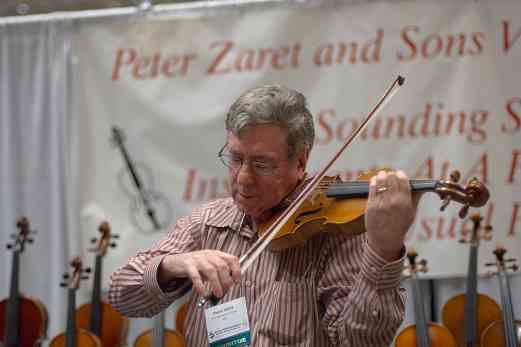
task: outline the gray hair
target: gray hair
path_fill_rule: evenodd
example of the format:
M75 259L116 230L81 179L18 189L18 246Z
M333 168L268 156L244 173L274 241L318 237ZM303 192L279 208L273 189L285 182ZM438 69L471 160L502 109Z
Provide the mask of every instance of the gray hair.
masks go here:
M313 145L315 136L313 118L306 106L306 100L303 94L280 85L264 85L247 91L238 98L232 105L226 116L226 130L239 137L244 129L251 127L266 125L275 125L287 130L288 154L288 159L292 159L307 146L310 151Z

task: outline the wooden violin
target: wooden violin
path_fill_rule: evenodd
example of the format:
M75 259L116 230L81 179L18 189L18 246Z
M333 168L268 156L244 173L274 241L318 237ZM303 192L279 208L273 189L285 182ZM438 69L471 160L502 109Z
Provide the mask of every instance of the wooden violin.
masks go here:
M410 278L412 282L412 290L413 294L415 319L416 323L406 327L396 336L395 343L395 347L411 347L415 346L422 347L456 347L456 341L450 331L445 327L439 324L432 322L427 322L424 309L421 291L417 274L421 272L427 272L427 262L424 260L418 260L416 251L410 250L407 255L409 265L405 270L405 276Z
M493 299L486 295L477 293L477 264L479 244L481 239L490 240L492 227L486 225L482 234L481 225L482 217L477 213L470 216L473 223L473 229L468 240L462 235L461 243L469 243L470 247L468 269L466 283L466 290L465 294L461 294L453 297L447 301L442 310L442 320L444 325L447 326L455 337L459 347L480 347L479 340L485 328L492 322L500 319L501 315L501 311L498 305Z
M67 320L67 324L65 332L54 337L50 342L49 347L101 347L101 341L97 336L85 329L77 328L75 317L76 297L76 292L80 285L80 281L88 278L83 272L90 272L90 269L83 269L82 262L78 256L71 261L72 273L63 275L64 279L68 281L60 284L63 287L68 287Z
M119 347L125 345L128 328L128 318L122 315L109 304L103 301L101 297L102 283L102 260L106 256L109 246L113 248L117 246L113 239L118 239L119 235L111 234L110 225L106 222L102 222L98 229L101 234L100 239L93 238L90 242L98 244L91 251L96 252L92 295L90 303L82 305L77 309L75 314L77 325L80 328L88 330L99 337L104 347Z
M28 236L36 232L31 230L29 221L26 217L22 217L16 222L20 232L11 236L16 240L12 244L8 244L7 248L13 251L11 271L10 292L8 298L0 302L0 341L6 347L30 347L39 346L46 335L47 323L47 313L45 307L37 300L24 297L19 293L19 278L20 256L24 251L26 242L32 243L33 239Z
M496 266L501 298L502 312L502 319L492 322L484 331L481 338L481 347L521 347L521 320L515 320L511 294L510 284L508 279L507 270L517 271L519 267L515 264L507 266L507 263L515 262L515 259L505 259L506 249L499 246L493 252L496 258L496 262L485 264L488 266Z
M184 302L178 309L175 316L176 328L176 330L184 336L184 325L188 308L188 302Z
M320 183L318 187L291 217L274 237L270 245L270 249L279 250L299 246L305 243L310 238L326 229L330 233L357 234L365 232L364 223L364 217L369 191L369 179L377 174L379 170L364 173L357 181L345 182L340 181L339 178L326 176ZM459 213L461 218L466 216L469 207L481 207L489 200L489 193L486 187L475 178L471 179L465 187L458 184L460 173L456 170L451 173L449 180L410 179L411 192L421 193L426 192L435 192L443 201L441 208L442 212L452 200L464 204ZM260 235L264 233L278 216L276 214L271 220L260 226Z
M141 334L137 337L134 343L134 347L184 347L185 343L182 334L176 331L165 328L164 311L154 318L154 325L152 329L148 330Z

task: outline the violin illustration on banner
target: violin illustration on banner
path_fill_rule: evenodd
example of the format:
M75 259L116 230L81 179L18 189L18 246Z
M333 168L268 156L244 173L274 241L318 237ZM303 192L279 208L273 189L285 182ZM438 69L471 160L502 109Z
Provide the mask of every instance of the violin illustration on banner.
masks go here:
M125 145L125 136L123 132L119 127L112 126L112 141L119 149L126 164L127 170L123 170L119 175L119 181L124 192L131 198L130 211L130 219L133 225L139 230L145 233L157 232L171 224L173 217L173 212L171 204L169 200L163 193L153 190L153 178L150 170L146 168L143 164L136 165L131 158L129 153Z

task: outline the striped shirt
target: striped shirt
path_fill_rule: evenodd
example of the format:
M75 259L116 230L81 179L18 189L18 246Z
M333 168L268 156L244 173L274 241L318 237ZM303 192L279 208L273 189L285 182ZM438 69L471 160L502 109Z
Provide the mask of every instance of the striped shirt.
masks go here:
M231 287L221 302L245 296L247 305L253 346L306 346L310 347L333 346L389 346L404 316L405 291L399 288L403 259L393 262L387 262L376 254L368 245L364 234L356 236L328 235L323 233L308 241L304 246L280 251L265 250L241 278L241 282ZM164 257L171 254L179 254L204 249L214 249L238 256L245 253L256 239L257 235L249 224L244 222L244 213L237 208L231 198L214 201L192 211L191 215L181 218L167 236L151 249L141 252L112 274L109 292L109 301L117 310L130 317L149 317L158 313L191 289L191 280L183 278L173 281L165 288L160 288L157 279L158 266ZM190 300L183 333L189 347L208 346L203 309L197 308L198 297L193 290Z

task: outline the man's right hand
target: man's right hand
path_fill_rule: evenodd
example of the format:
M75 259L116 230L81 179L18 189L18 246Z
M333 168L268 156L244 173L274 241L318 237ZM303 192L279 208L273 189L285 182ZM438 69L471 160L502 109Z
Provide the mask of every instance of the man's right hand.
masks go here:
M213 294L220 299L224 295L233 284L240 281L241 273L238 257L216 250L202 250L188 253L166 256L162 261L158 270L158 281L161 286L165 285L172 280L176 278L190 278L196 291L202 296L207 295L203 281L207 281Z

